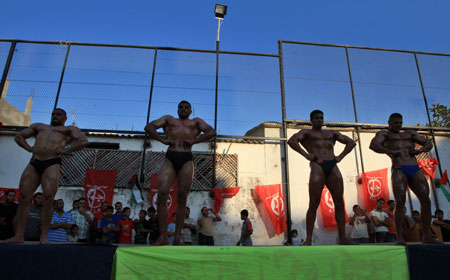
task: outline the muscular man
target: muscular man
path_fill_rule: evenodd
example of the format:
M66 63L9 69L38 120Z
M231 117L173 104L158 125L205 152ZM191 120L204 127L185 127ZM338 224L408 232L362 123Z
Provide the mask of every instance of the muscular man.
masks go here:
M343 181L342 176L336 164L342 160L355 146L356 144L353 140L337 131L333 130L326 130L322 129L323 121L323 112L319 110L313 110L310 115L310 120L312 124L312 129L302 129L291 137L288 141L289 146L310 161L309 196L310 200L306 218L307 236L304 245L312 245L312 235L318 206L319 206L324 185L328 187L335 206L335 218L337 223L339 236L339 244L353 244L345 238L345 213L343 197ZM334 155L334 145L336 141L343 143L345 147L341 154L337 156ZM304 149L298 144L301 143Z
M41 218L41 229L40 240L41 244L48 244L47 233L53 214L52 208L53 200L59 186L60 168L62 154L72 153L85 147L89 143L84 135L76 126L63 126L67 118L65 111L57 108L52 112L51 125L47 125L42 123L36 123L18 133L15 138L16 143L21 147L32 154L32 158L21 176L19 188L20 192L19 199L19 204L16 217L17 221L17 225L15 236L5 241L5 243L23 243L25 227L29 216L29 208L33 194L39 185L42 185L43 193L43 204ZM26 139L35 136L35 143L33 147L28 144ZM65 146L73 142L73 145L66 149Z
M167 198L174 180L177 179L178 184L177 197L177 216L175 236L173 245L182 245L181 234L184 224L184 220L186 208L186 202L189 191L193 182L194 168L192 160L192 146L198 143L207 141L215 137L216 131L203 120L199 118L189 119L191 112L191 104L186 101L181 101L178 105L178 119L168 115L162 117L149 123L145 128L150 137L161 142L169 147L166 153L166 158L158 175L158 196L157 200L158 216L160 235L154 245L167 245L169 242L167 232ZM163 127L166 138L161 137L156 130Z
M426 138L419 135L416 131L410 130L400 131L402 127L402 114L394 113L389 117L388 126L388 130L383 130L377 133L371 142L370 149L378 153L386 154L391 158L392 164L392 173L391 177L395 201L395 221L397 232L397 244L404 244L405 242L403 234L404 208L406 196L406 192L408 187L415 193L421 204L421 218L423 229L423 243L441 243L431 237L431 203L429 197L429 188L425 177L419 169L415 155L425 152L429 152L432 147L431 142ZM422 145L421 149L415 150L415 143Z

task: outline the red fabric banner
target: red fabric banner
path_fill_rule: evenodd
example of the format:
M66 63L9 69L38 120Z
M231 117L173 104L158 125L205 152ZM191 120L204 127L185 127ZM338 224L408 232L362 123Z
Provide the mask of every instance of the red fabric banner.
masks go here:
M106 202L110 205L112 205L114 188L117 172L116 170L104 170L88 169L86 173L84 185L85 192L85 196L87 203L87 209L93 212L100 211L101 203Z
M216 213L219 213L224 198L229 198L233 197L239 192L240 188L241 187L234 187L230 188L213 188L212 191L214 195L214 199L215 201L214 205L214 209Z
M425 176L430 177L432 180L435 177L436 165L439 165L439 162L434 158L429 158L422 160L418 161L418 165Z
M360 185L358 189L358 193L359 197L362 202L362 208L369 212L376 208L377 200L383 198L387 202L389 199L388 176L388 168L362 173L362 185Z
M269 215L272 224L275 230L276 236L286 231L287 228L286 223L285 211L284 202L283 196L281 191L281 187L280 183L275 185L257 186L255 188L257 194L264 205Z
M445 185L448 183L448 179L447 170L445 170L445 171L440 179L440 184Z
M14 190L16 194L14 202L18 203L19 193L19 189L6 188L0 187L0 201L4 202L5 201L5 197L6 191L10 190Z
M322 220L323 226L325 228L332 228L337 227L337 224L335 218L335 208L333 200L331 194L326 186L323 187L320 205L320 212ZM349 221L348 216L346 210L345 212L345 220L346 224Z
M175 181L170 190L170 191L169 195L167 199L168 217L168 221L169 223L173 221L172 218L173 213L175 213L177 209L177 182L175 179ZM150 193L150 206L153 206L156 210L157 208L158 186L157 187L158 178L158 174L153 174L151 178Z

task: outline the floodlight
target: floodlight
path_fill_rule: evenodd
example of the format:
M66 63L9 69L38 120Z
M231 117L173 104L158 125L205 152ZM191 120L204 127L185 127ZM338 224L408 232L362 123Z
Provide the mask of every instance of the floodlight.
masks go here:
M218 4L216 4L215 7L215 18L223 20L227 12L227 6Z

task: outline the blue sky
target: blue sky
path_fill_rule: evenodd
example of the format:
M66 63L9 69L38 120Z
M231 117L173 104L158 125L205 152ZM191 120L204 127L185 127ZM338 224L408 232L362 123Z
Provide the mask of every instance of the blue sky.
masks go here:
M431 0L426 1L408 0L351 1L347 0L337 1L237 1L223 0L218 2L207 0L185 1L152 1L148 0L110 1L93 0L49 1L2 1L0 7L2 14L0 21L0 37L36 40L65 40L98 43L113 43L180 47L206 49L214 49L215 34L217 23L213 16L214 3L228 4L228 13L222 27L221 38L222 49L229 50L276 53L277 49L276 40L305 41L441 52L450 53L450 36L448 36L450 2Z
M450 53L449 18L450 1L309 1L136 1L81 1L10 1L1 3L0 38L32 40L67 40L75 42L123 44L188 48L214 50L217 25L213 12L215 3L228 5L228 13L221 29L221 50L267 53L278 53L277 40L303 41ZM89 48L74 46L71 50L59 105L69 111L74 108L78 125L82 128L141 130L145 124L149 88L154 52L145 50ZM311 110L319 108L325 111L327 120L353 122L354 118L344 49L284 45L285 62L287 117L294 119L307 119ZM406 54L349 50L351 61L359 122L384 123L391 112L399 111L405 115L405 124L426 123L426 116L413 56ZM262 121L281 121L278 64L277 58L221 55L218 124L219 134L240 135ZM189 99L194 105L194 115L213 123L215 54L160 51L158 55L151 119L167 114L176 114L176 102L181 99ZM30 91L34 91L33 121L45 121L52 108L65 52L64 46L31 46L19 45L15 54L12 66L11 82L7 100L22 110ZM450 75L450 60L441 57L419 56L424 81L431 105L438 102L449 105ZM9 46L4 43L0 45L0 66L3 67Z

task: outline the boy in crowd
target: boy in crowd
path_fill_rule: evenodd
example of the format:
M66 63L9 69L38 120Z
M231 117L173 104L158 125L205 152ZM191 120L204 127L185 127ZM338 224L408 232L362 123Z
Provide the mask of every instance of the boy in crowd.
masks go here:
M119 243L127 244L131 244L132 242L132 231L134 228L134 223L130 218L131 211L129 207L125 207L123 210L123 215L124 217L118 222L119 226L120 232L118 240Z

